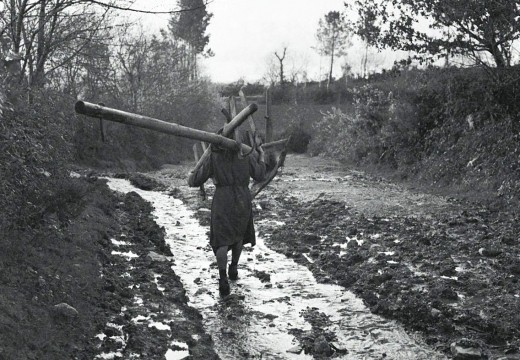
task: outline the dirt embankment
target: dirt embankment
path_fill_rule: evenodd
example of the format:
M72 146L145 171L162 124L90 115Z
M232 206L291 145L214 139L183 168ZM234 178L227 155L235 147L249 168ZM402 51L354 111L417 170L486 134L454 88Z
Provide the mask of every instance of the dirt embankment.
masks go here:
M516 216L516 209L493 209L481 204L410 192L399 186L344 168L338 163L302 156L293 156L287 159L284 174L256 200L263 209L257 213L257 219L270 218L284 222L284 226L261 229L270 247L309 267L319 281L342 285L360 296L373 312L401 322L408 329L422 333L426 341L451 357L464 358L462 354L466 352L473 358L518 359L520 343L520 249L519 238L520 228Z
M179 279L171 270L168 257L170 253L164 242L164 233L152 219L150 205L135 194L119 195L108 190L104 180L93 177L76 214L65 219L50 214L43 224L54 229L47 234L42 229L37 237L28 233L12 234L16 243L0 256L0 359L93 359L98 355L112 353L127 359L134 353L150 359L163 359L167 350L178 351L185 349L176 344L186 344L194 359L217 359L213 349L212 339L203 330L200 315L190 307ZM150 325L150 321L162 324L164 328Z

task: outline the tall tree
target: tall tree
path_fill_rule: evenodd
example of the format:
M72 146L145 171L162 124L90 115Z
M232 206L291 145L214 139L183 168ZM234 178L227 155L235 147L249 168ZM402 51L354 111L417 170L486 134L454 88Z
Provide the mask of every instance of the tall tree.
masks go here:
M189 68L193 78L197 78L197 56L201 54L208 56L212 55L211 49L206 49L209 42L209 35L205 34L212 16L207 10L205 0L179 0L179 6L182 11L173 14L170 19L168 27L172 35L176 41L182 41L188 49L186 63L187 67Z
M505 67L511 65L511 54L513 42L520 38L520 2L516 0L355 0L361 21L358 25L357 32L362 33L376 45L381 48L386 47L398 50L411 51L417 53L419 58L429 60L442 57L448 54L469 56L480 62L485 62L482 58L482 54L488 54L497 67ZM371 17L376 17L369 32L363 25L362 20ZM428 23L428 29L425 29L424 23Z
M350 43L350 32L345 19L345 16L338 11L331 11L319 20L319 25L316 36L318 43L317 49L320 54L330 57L330 62L327 86L328 89L333 78L332 76L335 57L343 56L347 47Z

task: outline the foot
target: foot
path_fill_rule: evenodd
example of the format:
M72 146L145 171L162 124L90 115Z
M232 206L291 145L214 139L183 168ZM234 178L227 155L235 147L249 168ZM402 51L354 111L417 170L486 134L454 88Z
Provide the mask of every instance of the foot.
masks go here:
M230 294L230 287L227 278L223 278L219 279L219 291L221 296L226 296Z
M237 280L238 276L237 265L230 264L229 267L228 271L229 277L232 280Z

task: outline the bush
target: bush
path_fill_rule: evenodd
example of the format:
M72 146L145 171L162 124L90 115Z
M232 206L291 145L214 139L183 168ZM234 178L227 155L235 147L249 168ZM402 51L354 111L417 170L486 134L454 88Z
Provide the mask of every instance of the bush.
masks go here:
M389 121L395 108L392 96L368 85L366 85L353 91L354 104L352 113L345 113L336 108L326 113L321 121L315 124L313 128L314 136L309 150L312 155L325 154L341 160L356 164L367 163L377 163L389 146L387 142L390 135L381 130L386 128L393 131Z
M32 103L28 105L20 101L16 109L6 109L0 125L0 144L3 150L0 154L0 206L5 210L5 214L0 220L0 227L7 228L22 226L35 226L39 217L44 213L52 194L58 194L63 187L61 180L68 176L66 166L71 158L71 140L73 128L67 120L71 115L67 103L67 99L54 94L33 92L32 97Z
M315 124L309 150L312 155L323 154L357 165L392 168L403 177L413 174L427 182L440 185L455 185L470 189L491 190L502 196L512 199L520 196L520 171L518 137L520 112L520 66L490 73L478 68L465 69L453 68L444 69L408 70L379 76L352 89L353 111L346 112L336 109L325 113L322 119Z

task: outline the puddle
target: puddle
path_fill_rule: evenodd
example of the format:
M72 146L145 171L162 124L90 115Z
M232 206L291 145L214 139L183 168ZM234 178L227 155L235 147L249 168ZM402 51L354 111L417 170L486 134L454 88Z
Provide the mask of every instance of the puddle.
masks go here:
M161 192L139 190L123 179L108 179L110 188L124 193L134 191L153 204L156 222L166 230L166 240L173 253L172 269L180 277L191 305L202 314L206 332L211 335L215 344L215 350L222 359L251 358L286 359L313 359L310 355L287 352L299 345L291 333L295 330L308 331L312 326L301 316L306 310L311 309L328 317L328 331L335 333L337 337L335 345L348 350L348 354L334 358L353 359L446 359L443 355L432 350L404 331L395 323L372 314L354 294L339 286L318 284L309 270L281 254L274 252L264 245L262 238L257 237L257 247L244 249L239 267L239 280L231 283L232 296L225 300L221 299L218 293L218 279L215 261L207 240L208 228L200 226L194 215L181 201ZM165 357L175 359L181 351L170 350Z

